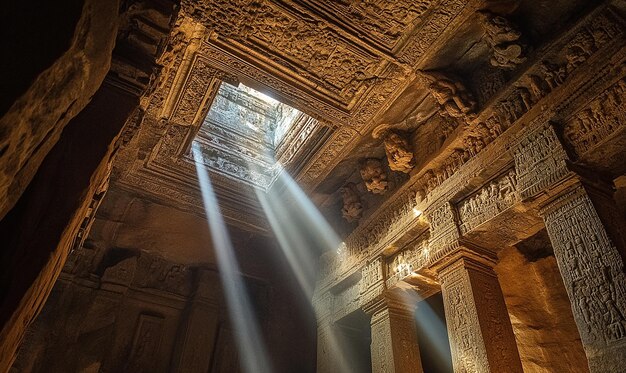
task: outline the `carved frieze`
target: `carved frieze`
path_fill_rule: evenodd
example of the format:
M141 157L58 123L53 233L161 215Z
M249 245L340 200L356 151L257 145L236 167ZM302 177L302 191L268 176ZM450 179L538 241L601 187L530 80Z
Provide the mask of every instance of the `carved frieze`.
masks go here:
M344 152L351 142L355 140L357 132L347 127L342 127L335 131L327 144L318 152L308 168L304 173L302 180L302 182L307 183L312 182L317 179L324 176L330 171L328 165L331 164L338 159L340 155Z
M457 207L459 213L461 234L465 234L486 221L496 216L513 205L520 200L517 190L517 183L515 170L511 170L500 177L490 182L478 191L472 195L460 202Z
M207 105L211 100L211 84L218 84L223 80L232 80L228 75L212 66L210 62L206 57L196 56L186 80L178 97L178 101L171 117L172 121L179 124L188 125L196 124L203 119L203 114L206 113Z
M464 0L443 0L439 4L413 34L413 36L401 51L399 57L401 61L414 67L418 62L435 44L438 39L442 36L443 32L471 3Z
M564 126L564 136L573 147L577 155L581 156L616 133L626 125L626 79L620 79L620 80L572 117Z

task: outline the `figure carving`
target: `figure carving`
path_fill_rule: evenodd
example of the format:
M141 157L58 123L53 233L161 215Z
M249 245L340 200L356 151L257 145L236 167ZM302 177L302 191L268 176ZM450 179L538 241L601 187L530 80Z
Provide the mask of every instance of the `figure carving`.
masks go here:
M567 60L567 71L570 72L587 60L596 49L594 38L589 32L583 31L576 35L568 48L566 56Z
M343 203L342 214L343 218L349 222L357 221L362 217L363 207L355 184L351 182L344 185L341 189Z
M563 83L566 77L566 72L565 67L554 64L547 61L543 61L540 68L544 76L545 81L551 90L553 90Z
M422 72L422 75L428 83L428 89L432 95L441 107L440 114L449 116L455 118L461 118L468 122L476 116L475 110L477 104L472 95L460 81L454 80L441 73L435 72Z
M490 63L494 66L506 69L513 69L518 65L526 61L525 52L525 46L521 41L521 32L512 23L502 16L496 15L487 11L482 11L478 13L481 15L482 25L485 31L484 40L491 49L493 53Z
M362 178L365 183L367 190L375 194L384 194L387 190L388 186L387 175L380 160L375 158L369 158L362 162L360 172Z
M388 161L389 167L391 170L405 173L409 173L414 167L414 156L410 149L408 141L395 132L387 132L387 133L384 139L384 145Z

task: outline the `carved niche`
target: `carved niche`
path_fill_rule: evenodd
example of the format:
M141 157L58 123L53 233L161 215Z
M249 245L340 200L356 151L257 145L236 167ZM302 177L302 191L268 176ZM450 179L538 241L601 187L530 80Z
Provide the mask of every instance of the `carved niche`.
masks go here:
M383 194L387 191L388 187L387 173L386 172L381 161L375 158L368 158L361 162L360 174L366 186L367 190L375 194Z
M351 223L357 221L362 217L363 207L358 193L356 184L351 182L344 185L341 189L342 198L343 200L342 215L344 219Z
M513 69L526 60L525 53L525 46L520 40L522 35L515 25L502 16L497 15L487 11L480 11L479 13L481 20L482 26L485 32L484 39L487 44L490 48L493 54L490 63L494 66L505 69Z

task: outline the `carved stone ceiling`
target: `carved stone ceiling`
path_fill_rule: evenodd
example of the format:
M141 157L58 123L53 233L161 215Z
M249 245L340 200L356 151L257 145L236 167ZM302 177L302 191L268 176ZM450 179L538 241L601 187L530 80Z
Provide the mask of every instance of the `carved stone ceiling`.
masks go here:
M511 16L513 23L524 24L524 40L539 51L586 4L582 1L552 1L557 5L546 12L548 1L495 1L435 0L413 1L364 0L360 1L282 0L192 1L183 1L159 87L144 105L145 112L130 125L115 168L113 182L123 189L140 191L150 198L201 214L202 206L190 150L191 144L198 134L222 83L245 84L305 113L285 134L283 141L275 150L276 158L345 234L357 226L341 221L341 186L349 182L356 184L367 214L372 214L410 179L416 178L463 144L467 120L442 114L442 106L428 89L429 77L421 71L437 71L457 82L472 96L478 109L487 107L496 93L505 88L516 72L496 68L489 63L492 53L478 11L487 9L492 12ZM358 170L364 158L385 159L382 139L372 135L383 125L401 133L410 145L415 157L412 172L388 172L388 190L385 196L368 193ZM217 172L211 173L227 222L255 231L267 230L267 224L251 187Z

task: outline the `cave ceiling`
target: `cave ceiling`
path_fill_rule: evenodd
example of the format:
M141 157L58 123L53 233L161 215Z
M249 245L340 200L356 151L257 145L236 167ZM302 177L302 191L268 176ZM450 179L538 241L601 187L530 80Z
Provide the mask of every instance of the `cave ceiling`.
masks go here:
M203 213L191 148L196 144L202 149L226 222L257 233L269 230L253 189L270 189L276 172L289 172L344 236L358 226L358 219L342 220L342 198L348 182L362 203L362 215L374 215L387 200L427 172L428 166L436 165L460 147L467 146L467 136L494 104L494 98L518 81L520 72L539 61L553 42L593 1L486 1L442 0L404 1L367 0L359 1L286 0L278 1L241 0L233 1L182 1L177 22L162 61L161 77L154 92L142 101L142 110L130 119L120 139L121 146L112 177L113 186L188 211ZM256 90L299 112L280 140L268 146L260 137L234 137L211 117L212 107L242 86ZM384 143L391 132L399 135L398 141L414 156L404 171L389 169ZM367 159L379 160L386 175L385 193L371 193L361 171ZM455 114L428 88L435 82L453 82L463 102L453 104L464 112ZM240 160L260 149L271 150L271 156L257 163L281 167L253 177ZM502 19L517 49L505 49L491 38L484 22Z

